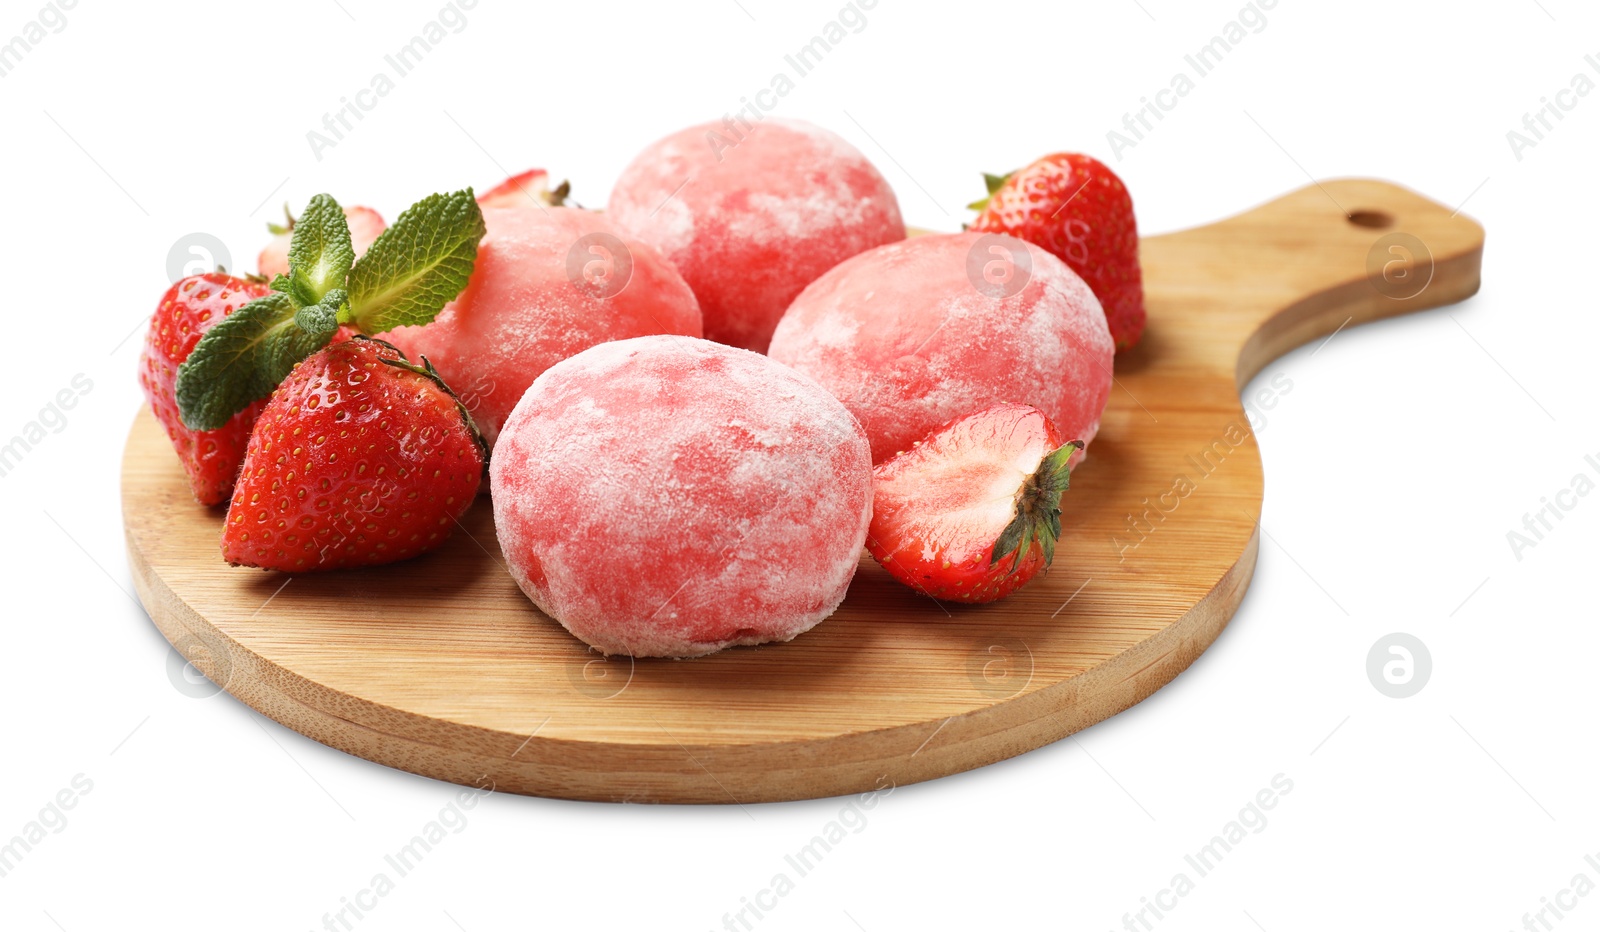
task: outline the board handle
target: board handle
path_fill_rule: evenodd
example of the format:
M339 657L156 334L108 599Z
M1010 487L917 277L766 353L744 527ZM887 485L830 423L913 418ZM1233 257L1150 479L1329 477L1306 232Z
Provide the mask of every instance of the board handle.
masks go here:
M1236 216L1205 227L1142 239L1142 262L1164 267L1163 284L1146 285L1151 333L1162 327L1161 309L1181 306L1187 287L1205 287L1214 295L1219 285L1238 297L1230 307L1206 318L1207 337L1237 344L1235 381L1241 387L1271 361L1298 346L1361 323L1462 301L1479 290L1484 231L1481 225L1456 211L1400 186L1374 179L1342 179L1317 182Z

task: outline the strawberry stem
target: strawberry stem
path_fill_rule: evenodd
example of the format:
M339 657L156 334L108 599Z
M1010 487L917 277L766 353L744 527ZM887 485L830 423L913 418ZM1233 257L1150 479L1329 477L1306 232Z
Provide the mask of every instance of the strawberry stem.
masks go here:
M284 209L285 222L282 224L273 223L269 222L267 226L270 233L276 236L292 232L296 223L296 219L291 212L288 202L284 202Z

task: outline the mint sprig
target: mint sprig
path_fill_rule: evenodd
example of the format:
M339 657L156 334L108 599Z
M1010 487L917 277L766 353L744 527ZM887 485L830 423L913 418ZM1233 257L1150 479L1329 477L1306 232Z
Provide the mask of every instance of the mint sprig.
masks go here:
M271 293L236 310L207 331L177 372L175 394L183 424L194 430L217 430L254 402L269 395L297 363L328 344L343 323L366 335L381 333L398 326L427 324L466 287L474 266L478 245L486 227L471 188L453 193L431 195L406 210L372 245L362 258L356 261L344 212L330 195L316 195L294 226L288 255L289 273L273 279Z

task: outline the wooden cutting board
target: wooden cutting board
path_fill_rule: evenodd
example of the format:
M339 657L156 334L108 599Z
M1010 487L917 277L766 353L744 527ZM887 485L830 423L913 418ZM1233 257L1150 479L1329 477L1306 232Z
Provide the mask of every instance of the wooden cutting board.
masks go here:
M1459 301L1478 290L1482 227L1412 192L1375 180L1324 181L1217 224L1142 241L1150 325L1139 348L1116 359L1117 382L1100 431L1064 502L1064 537L1053 568L1004 602L978 607L942 605L894 582L867 557L838 613L792 643L731 650L693 661L603 659L530 605L503 567L487 498L482 496L444 548L411 562L368 570L292 576L228 567L218 553L222 512L195 506L167 440L146 409L134 422L123 462L123 506L129 557L138 593L158 628L204 674L258 711L320 742L389 766L444 780L534 795L610 801L743 803L827 796L919 781L975 768L1053 742L1139 702L1181 672L1211 644L1242 600L1256 562L1262 483L1260 458L1238 390L1270 360L1296 346L1366 321ZM1269 382L1259 405L1275 404Z

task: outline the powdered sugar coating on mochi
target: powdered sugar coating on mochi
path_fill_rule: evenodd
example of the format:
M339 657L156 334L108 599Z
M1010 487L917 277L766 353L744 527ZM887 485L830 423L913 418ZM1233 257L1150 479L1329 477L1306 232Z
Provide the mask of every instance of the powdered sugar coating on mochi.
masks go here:
M1015 294L1000 298L980 291L969 276L968 253L983 233L920 236L869 251L844 262L811 284L793 303L775 331L769 356L806 374L834 393L863 422L877 463L909 447L946 422L1001 402L1028 404L1043 410L1067 438L1092 441L1111 390L1114 345L1100 304L1085 283L1059 258L1010 236L1008 248L1026 247L1032 264L1026 284Z
M528 386L549 366L598 343L650 334L669 333L698 337L702 330L698 305L686 282L655 248L634 238L596 212L560 207L539 209L530 205L483 210L487 227L468 286L430 325L398 328L385 336L415 361L425 354L468 408L492 448L501 426ZM620 240L627 256L610 255L610 274L628 274L620 291L581 274L586 264L601 261L591 270L604 273L605 254L591 250ZM576 244L591 234L615 238L578 245L576 261L570 258Z
M905 238L904 226L893 190L862 153L836 134L804 122L772 118L745 128L736 123L711 123L686 129L650 145L625 169L610 197L609 213L621 227L654 244L678 267L700 301L707 338L757 351L765 351L773 329L790 302L810 282L840 261L868 249Z
M813 381L758 354L688 337L652 336L598 345L550 368L538 378L511 413L491 462L490 478L497 532L511 574L534 603L580 639L610 655L693 657L731 646L790 640L836 610L856 569L871 513L872 476L869 445L861 426L846 408Z

